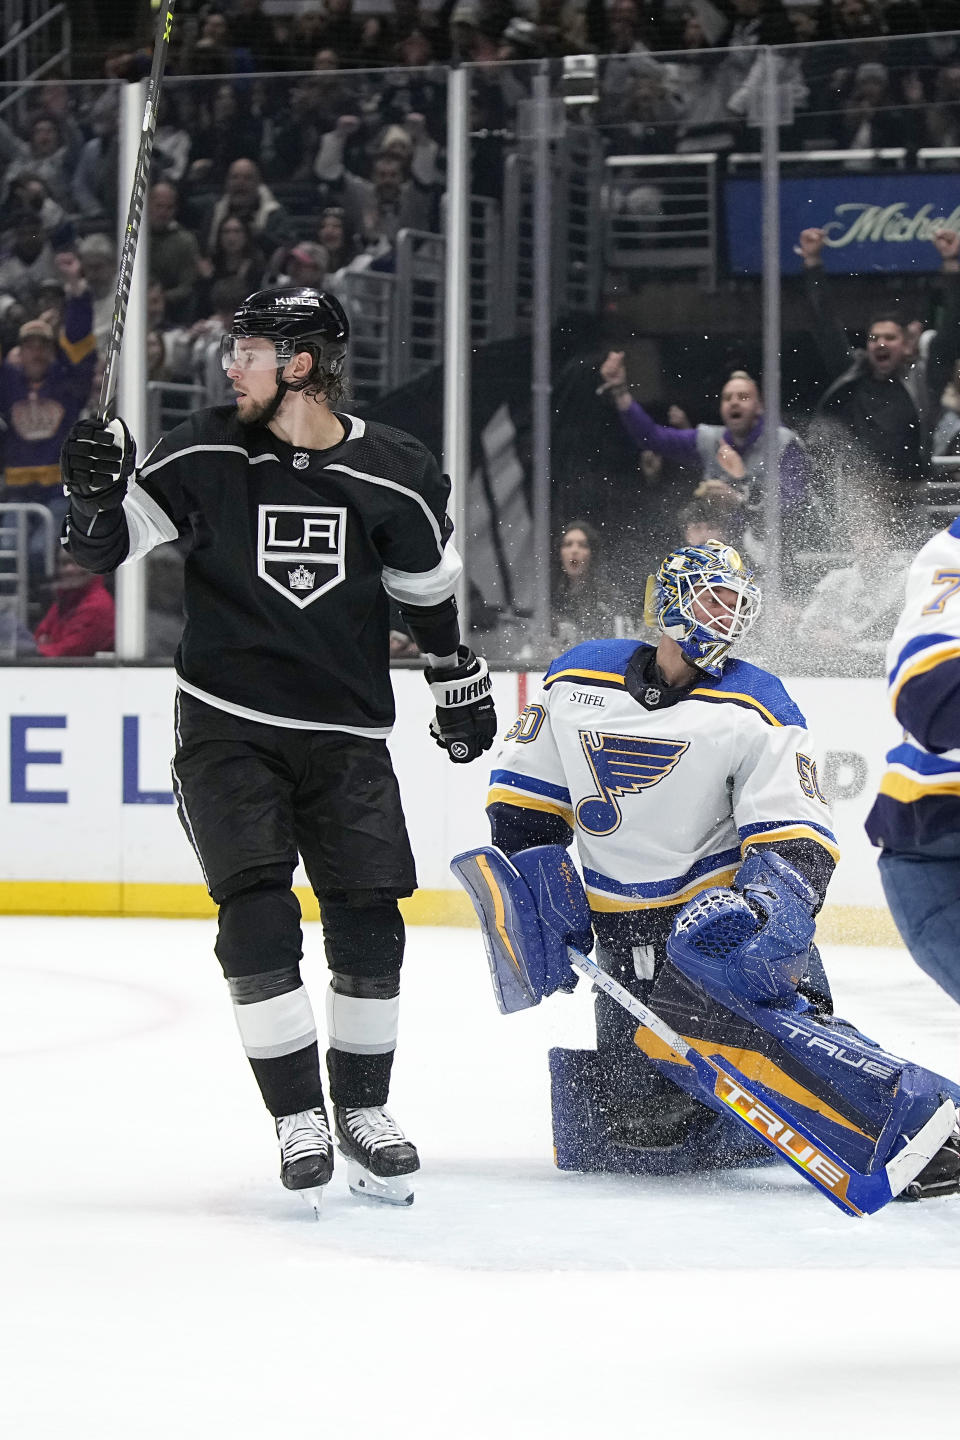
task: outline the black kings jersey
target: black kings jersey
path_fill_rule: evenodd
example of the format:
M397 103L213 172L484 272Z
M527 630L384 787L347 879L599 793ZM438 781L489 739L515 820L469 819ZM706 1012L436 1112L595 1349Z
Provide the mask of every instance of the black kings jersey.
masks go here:
M388 594L403 604L431 606L451 597L461 569L446 511L450 486L431 453L416 439L390 427L339 414L346 433L340 444L322 451L297 450L262 426L242 426L232 406L197 412L161 441L142 465L124 500L131 561L156 545L183 536L191 537L184 578L185 627L175 663L182 688L213 705L251 719L300 728L335 729L373 737L386 736L395 716L389 669Z

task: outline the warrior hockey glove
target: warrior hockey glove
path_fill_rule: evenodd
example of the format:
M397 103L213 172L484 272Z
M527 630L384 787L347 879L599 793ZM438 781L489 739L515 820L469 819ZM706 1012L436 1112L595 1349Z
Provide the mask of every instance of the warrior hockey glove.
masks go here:
M491 694L491 683L486 662L462 645L458 650L458 663L455 667L437 668L427 667L424 672L436 704L436 718L430 724L430 732L438 745L446 750L454 763L468 763L490 748L497 733L497 720Z
M102 511L113 509L121 505L136 462L136 445L124 422L118 418L107 424L98 418L78 420L68 433L61 451L61 471L65 493L69 496L75 513L92 518Z

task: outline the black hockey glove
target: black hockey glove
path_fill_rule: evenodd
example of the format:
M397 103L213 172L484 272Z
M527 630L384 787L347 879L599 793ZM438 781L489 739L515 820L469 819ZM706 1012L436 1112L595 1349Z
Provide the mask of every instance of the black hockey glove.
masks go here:
M436 718L430 724L430 732L438 745L446 750L453 763L468 763L490 748L497 733L497 721L491 693L491 683L486 662L462 645L458 650L458 663L455 667L435 668L427 667L424 672L436 704Z
M65 493L70 497L74 511L83 516L92 517L103 511L117 508L122 504L136 461L136 445L124 422L118 418L108 423L92 418L77 421L69 431L61 451L61 472Z

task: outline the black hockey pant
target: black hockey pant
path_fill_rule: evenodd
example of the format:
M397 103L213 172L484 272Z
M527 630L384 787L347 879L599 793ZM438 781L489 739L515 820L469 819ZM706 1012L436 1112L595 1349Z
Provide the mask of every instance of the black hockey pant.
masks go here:
M174 782L179 818L199 859L210 894L220 908L216 952L229 986L240 1036L268 1110L278 1116L322 1105L317 1034L312 1008L300 974L302 951L301 914L291 882L299 854L320 905L326 957L332 975L326 1001L330 1095L334 1105L380 1105L386 1102L396 1039L404 928L397 901L415 890L416 877L395 777L385 742L336 732L285 729L234 717L181 692L177 700Z

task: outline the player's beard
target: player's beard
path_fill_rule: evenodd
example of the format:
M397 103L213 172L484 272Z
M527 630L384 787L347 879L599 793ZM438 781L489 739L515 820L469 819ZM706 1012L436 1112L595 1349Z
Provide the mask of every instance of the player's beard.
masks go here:
M243 398L249 403L245 413L240 412L238 402L238 419L242 425L249 426L261 423L263 419L273 409L275 397L259 402L252 401L248 394Z

